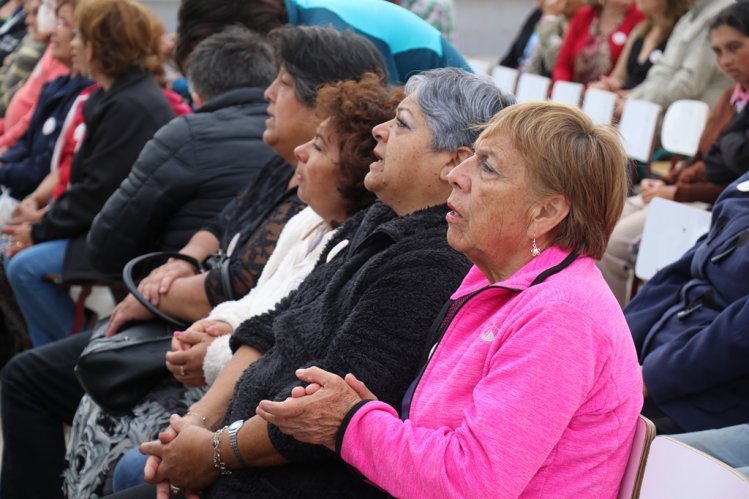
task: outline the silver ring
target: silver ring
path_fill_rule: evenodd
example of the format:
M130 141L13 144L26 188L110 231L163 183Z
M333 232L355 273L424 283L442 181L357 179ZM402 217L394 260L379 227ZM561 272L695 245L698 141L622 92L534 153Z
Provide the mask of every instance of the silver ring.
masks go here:
M186 373L184 369L184 365L180 365L180 375L185 377Z
M182 492L181 488L176 486L172 484L170 484L170 490L172 494L177 495L181 493Z

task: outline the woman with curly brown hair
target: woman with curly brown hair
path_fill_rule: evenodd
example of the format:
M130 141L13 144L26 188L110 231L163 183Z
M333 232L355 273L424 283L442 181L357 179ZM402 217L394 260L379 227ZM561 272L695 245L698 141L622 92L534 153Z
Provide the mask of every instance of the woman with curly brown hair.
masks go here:
M76 37L73 41L74 59L83 72L100 84L82 109L87 133L73 161L69 187L39 222L12 227L13 239L9 247L6 273L27 323L32 344L38 346L55 340L72 329L74 306L67 290L46 280L45 276L88 267L84 252L86 234L95 216L108 198L128 174L142 147L159 128L174 117L173 111L154 78L153 71L162 63L158 52L161 33L161 26L151 12L135 0L84 0L78 4L75 14Z

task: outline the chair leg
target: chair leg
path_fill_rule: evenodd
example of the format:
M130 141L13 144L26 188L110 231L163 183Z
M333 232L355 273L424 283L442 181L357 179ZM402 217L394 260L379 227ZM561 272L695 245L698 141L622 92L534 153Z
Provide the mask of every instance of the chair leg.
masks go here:
M93 285L89 284L81 285L81 291L75 305L75 312L72 329L72 333L76 334L82 330L85 320L85 306L86 300L92 292Z

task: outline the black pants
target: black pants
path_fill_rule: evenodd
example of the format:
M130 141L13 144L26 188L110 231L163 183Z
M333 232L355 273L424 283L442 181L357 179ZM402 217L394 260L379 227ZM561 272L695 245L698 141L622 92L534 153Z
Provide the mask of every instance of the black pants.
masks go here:
M84 393L75 376L73 369L81 352L89 342L90 333L82 333L24 352L11 359L3 370L0 403L4 444L0 480L0 498L5 499L51 499L64 497L61 489L65 450L63 423L71 424L80 400Z

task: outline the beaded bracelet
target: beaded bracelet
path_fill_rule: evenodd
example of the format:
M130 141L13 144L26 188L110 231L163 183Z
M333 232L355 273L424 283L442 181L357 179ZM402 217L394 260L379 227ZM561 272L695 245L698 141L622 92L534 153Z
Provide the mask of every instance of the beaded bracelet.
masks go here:
M228 428L225 426L215 431L212 442L213 452L213 462L214 466L220 473L220 475L230 475L232 472L226 466L221 457L220 446L220 440L221 434Z

